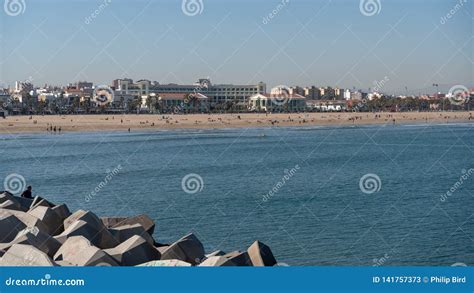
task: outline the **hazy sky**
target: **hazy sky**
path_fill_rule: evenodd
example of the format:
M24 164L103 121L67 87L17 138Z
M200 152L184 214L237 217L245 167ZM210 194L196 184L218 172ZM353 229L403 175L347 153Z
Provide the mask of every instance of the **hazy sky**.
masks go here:
M15 0L25 2L25 11L16 16L10 16L0 9L0 85L12 85L15 80L31 79L34 84L64 84L81 80L110 84L113 79L124 77L155 80L161 83L192 83L200 77L210 77L213 83L253 84L263 80L269 87L281 84L306 86L311 85L367 89L374 86L374 82L386 79L382 91L393 93L404 93L407 86L409 93L433 92L432 83L439 83L441 90L459 84L472 87L474 78L474 12L474 0L379 0L380 13L367 17L361 11L359 0L295 0L241 1L207 0L195 1L202 10L200 14L189 16L183 12L182 1L168 1L80 0ZM268 16L272 11L276 12L272 19ZM442 21L448 14L452 16Z

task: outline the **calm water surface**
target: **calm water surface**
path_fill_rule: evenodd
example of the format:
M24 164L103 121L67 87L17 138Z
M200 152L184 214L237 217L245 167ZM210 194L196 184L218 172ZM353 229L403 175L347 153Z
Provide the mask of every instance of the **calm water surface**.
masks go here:
M161 243L171 242L190 231L196 233L209 252L218 248L227 251L244 249L256 239L270 245L279 261L292 265L447 265L459 262L474 265L474 174L460 184L456 184L463 173L474 167L474 124L444 125L287 128L213 130L190 130L124 133L120 132L90 133L0 135L0 180L12 173L22 174L35 192L57 203L66 202L71 209L89 209L101 216L148 214L156 221L155 239ZM194 194L183 192L182 178L191 173L199 174L203 181L202 190ZM365 174L376 174L380 179L379 190L371 194L362 193L359 182ZM121 165L121 169L105 186L101 184L108 173ZM452 188L456 189L444 202L439 199ZM291 177L284 177L296 164L299 168ZM273 189L277 191L264 202L263 197ZM97 195L89 195L98 188Z

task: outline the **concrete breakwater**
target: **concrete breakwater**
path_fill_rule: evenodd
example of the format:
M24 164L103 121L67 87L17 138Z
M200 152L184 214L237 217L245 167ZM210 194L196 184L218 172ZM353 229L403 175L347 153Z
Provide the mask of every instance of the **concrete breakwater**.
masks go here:
M193 233L184 236L173 243L167 244L158 243L152 236L156 225L148 215L139 215L131 217L99 217L92 212L83 210L71 212L65 204L56 205L40 197L36 197L32 199L17 197L8 192L0 192L0 266L273 266L277 264L270 247L258 241L250 245L247 250L226 253L219 250L206 254L203 245Z

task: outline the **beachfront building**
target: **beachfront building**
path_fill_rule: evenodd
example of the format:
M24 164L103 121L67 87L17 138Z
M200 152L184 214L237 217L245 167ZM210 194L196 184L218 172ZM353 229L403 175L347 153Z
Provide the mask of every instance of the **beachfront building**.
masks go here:
M209 98L209 105L212 106L228 102L233 102L237 103L241 102L246 103L250 97L256 94L266 92L266 84L262 82L252 85L212 84L210 78L201 78L196 83L187 85L173 84L160 84L156 82L151 82L147 80L142 80L135 82L130 79L113 80L113 84L115 91L115 95L127 94L134 95L138 97L144 96L148 96L153 93L157 95L174 93L181 94L188 94L199 93Z
M304 97L300 95L294 94L295 95L287 94L279 94L272 93L268 94L257 94L249 98L248 107L250 111L265 112L297 112L306 110L306 101Z
M157 100L160 108L163 113L172 113L195 112L207 112L209 109L209 98L203 94L197 93L198 94L190 93L160 93Z

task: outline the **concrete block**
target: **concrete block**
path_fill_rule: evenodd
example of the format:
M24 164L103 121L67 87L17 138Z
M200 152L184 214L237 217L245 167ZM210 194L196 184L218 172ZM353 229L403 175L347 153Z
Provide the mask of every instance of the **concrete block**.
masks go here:
M12 241L17 235L20 231L26 228L26 225L15 216L11 214L0 214L0 243L8 243Z
M29 210L27 213L39 219L40 220L44 223L48 230L48 234L52 235L56 235L61 233L63 228L62 220L57 213L50 208L51 207L42 206L38 206Z
M31 245L19 244L14 244L7 250L0 260L0 266L57 266L48 255L40 250Z
M149 244L154 245L154 241L152 237L146 232L142 225L138 224L135 224L131 225L125 225L114 228L109 229L109 230L116 239L121 243L127 240L133 236L138 235L144 238Z
M160 253L141 236L135 235L130 238L116 247L114 248L103 250L112 257L119 263L124 266L133 266L154 260L160 259Z
M78 266L95 266L99 265L116 266L118 265L117 262L106 253L102 250L95 246L91 244L89 240L82 236L74 236L67 239L54 256L54 259L56 262L61 261L65 261L71 264Z
M178 260L154 260L156 261L152 261L137 265L138 266L158 267L188 267L193 266L189 263Z
M200 262L204 257L205 252L202 244L197 238L194 234L188 234L174 243L169 246L163 253L161 257L162 260L171 259L176 259L188 262L194 265Z
M149 217L146 215L142 214L142 215L135 216L133 217L129 217L113 226L112 227L114 228L125 225L129 225L138 224L142 225L145 230L151 235L153 235L154 231L155 225L154 221Z
M270 248L266 245L261 242L257 241L255 241L248 249L247 251L251 261L252 261L253 266L274 266L277 262Z

